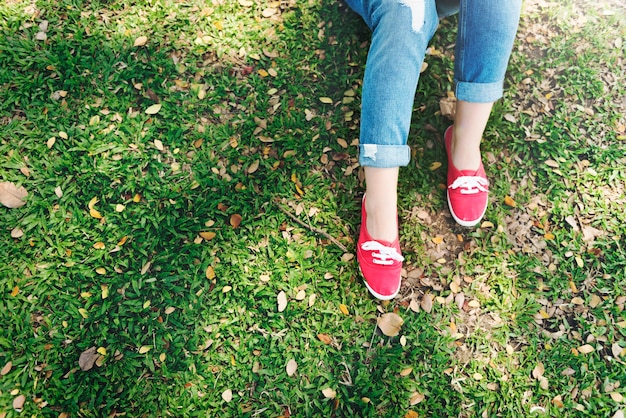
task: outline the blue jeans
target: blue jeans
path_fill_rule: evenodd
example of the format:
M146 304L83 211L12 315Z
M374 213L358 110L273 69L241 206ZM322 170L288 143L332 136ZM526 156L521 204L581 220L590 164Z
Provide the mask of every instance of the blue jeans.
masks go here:
M372 40L368 54L362 92L360 147L359 163L363 166L384 168L406 166L410 160L410 150L407 141L416 89L422 65L428 44L438 26L439 18L459 12L459 20L454 65L455 93L458 100L470 102L491 103L501 97L503 92L503 82L519 21L522 0L346 0L348 5L361 16L372 31Z

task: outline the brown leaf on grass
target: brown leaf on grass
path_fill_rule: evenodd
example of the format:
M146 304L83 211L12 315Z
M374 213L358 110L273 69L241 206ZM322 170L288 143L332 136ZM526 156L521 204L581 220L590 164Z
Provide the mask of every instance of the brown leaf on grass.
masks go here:
M428 313L432 312L433 302L433 297L430 293L426 293L422 298L420 305L422 309Z
M239 227L242 221L242 216L239 214L232 214L230 218L230 225L234 228L235 228Z
M200 232L199 235L204 239L208 241L213 239L216 235L216 233L211 231L206 231L204 232Z
M80 356L78 361L80 369L84 371L88 371L88 370L92 369L96 361L100 355L96 351L96 347L92 346L83 352Z
M146 44L148 40L147 36L139 36L139 37L135 39L134 44L133 46L138 47L146 45Z
M441 99L439 103L441 115L448 118L453 120L455 115L456 107L456 99L453 97L447 97Z
M0 203L5 206L9 208L18 208L24 206L26 203L25 199L28 195L27 190L23 187L19 187L13 183L9 182L0 182Z
M334 399L336 396L336 391L333 389L329 387L322 390L322 394L323 394L325 398L330 399Z
M26 399L24 395L18 395L13 401L13 409L17 411L17 412L21 412Z
M377 326L380 328L384 335L391 337L397 336L404 321L400 316L394 313L390 312L391 313L386 313L380 316L377 321Z
M507 195L504 199L504 204L510 207L516 207L516 202L514 199Z
M418 392L413 392L410 397L410 405L413 406L420 403L421 402L425 399L425 396L422 394Z
M332 340L330 336L326 334L320 333L318 335L317 333L317 338L323 343L327 345L331 344Z
M5 365L0 371L0 376L4 376L6 375L11 371L12 367L12 362L10 361L8 361Z

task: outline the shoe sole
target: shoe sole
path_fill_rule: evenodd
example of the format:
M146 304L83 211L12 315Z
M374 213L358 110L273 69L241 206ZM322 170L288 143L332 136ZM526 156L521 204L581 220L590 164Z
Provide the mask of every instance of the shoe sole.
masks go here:
M487 200L485 204L485 207L482 213L478 219L474 221L468 221L462 220L456 216L453 210L452 211L452 206L450 202L449 194L450 193L446 192L448 206L451 214L455 221L461 226L468 228L474 227L475 226L479 224L482 219L486 211L488 204L489 199L487 197Z
M372 289L364 278L362 271L359 266L359 270L363 279L363 281L369 292L376 298L380 300L390 300L396 297L398 294L401 286L398 287L398 288L393 294L389 295L382 295L378 293Z

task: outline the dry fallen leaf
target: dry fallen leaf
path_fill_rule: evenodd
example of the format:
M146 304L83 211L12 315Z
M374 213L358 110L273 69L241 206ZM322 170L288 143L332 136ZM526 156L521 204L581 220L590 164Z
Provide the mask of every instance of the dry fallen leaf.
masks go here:
M410 375L413 370L412 367L409 367L404 369L398 374L403 377Z
M287 362L286 367L286 371L288 376L292 376L295 372L297 369L297 362L293 359L291 359Z
M204 239L208 241L213 239L216 235L216 232L206 231L204 232L200 232L199 235Z
M4 376L6 375L11 371L12 367L12 362L10 361L8 361L5 365L0 371L0 376Z
M135 47L142 46L146 45L146 44L148 40L147 36L139 36L139 37L135 39L134 44Z
M100 355L96 351L96 347L92 346L80 354L78 362L80 369L84 371L87 371L91 369Z
M226 389L221 395L222 399L226 402L230 402L231 401L233 396L232 391L231 389Z
M336 391L331 388L326 388L322 390L322 394L323 394L325 398L330 399L334 399L336 396Z
M286 309L287 303L287 299L286 295L284 291L282 291L278 293L277 298L278 312L282 312Z
M432 311L433 303L433 297L434 296L429 293L425 293L427 294L424 294L421 301L420 306L425 312L429 313Z
M320 341L327 345L329 345L331 342L332 341L330 336L326 334L319 333L317 336Z
M596 349L592 346L588 344L586 344L578 348L579 353L588 354L592 352Z
M230 225L234 228L238 228L240 225L242 221L242 215L238 214L233 214L230 218Z
M380 316L377 321L377 326L380 328L384 335L391 337L397 336L404 321L398 314L392 313L386 313Z
M17 412L21 412L21 411L26 400L25 396L23 395L18 395L13 401L13 409L17 411Z
M507 195L504 199L504 204L510 207L516 207L516 202L514 199Z
M419 416L417 412L412 410L410 410L405 414L404 418L418 418Z
M216 274L213 267L209 265L206 270L205 273L205 277L209 280L213 280L216 276Z
M532 372L532 376L536 379L540 379L543 375L545 371L545 369L543 363L539 362L533 370Z
M340 311L345 315L349 315L349 311L346 305L344 304L340 304L339 307Z
M140 347L138 351L140 355L141 354L144 354L150 351L152 347L147 345L144 345Z
M148 107L145 111L146 114L151 115L157 114L161 109L162 106L159 102Z
M25 199L28 195L28 193L24 187L19 187L13 183L9 182L0 182L0 204L1 204L9 208L18 208L24 206L26 203Z
M425 396L422 394L417 392L413 392L413 393L410 397L410 405L413 406L421 402L425 399Z

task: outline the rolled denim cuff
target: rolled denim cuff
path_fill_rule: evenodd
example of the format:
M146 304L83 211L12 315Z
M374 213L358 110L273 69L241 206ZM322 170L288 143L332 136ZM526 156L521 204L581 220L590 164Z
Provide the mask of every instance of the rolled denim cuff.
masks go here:
M411 155L410 147L407 145L390 145L368 144L360 144L359 149L359 162L361 166L380 168L389 168L407 166L410 161Z
M503 93L503 81L488 83L462 82L456 80L455 89L455 95L458 100L475 103L492 103L502 97Z

